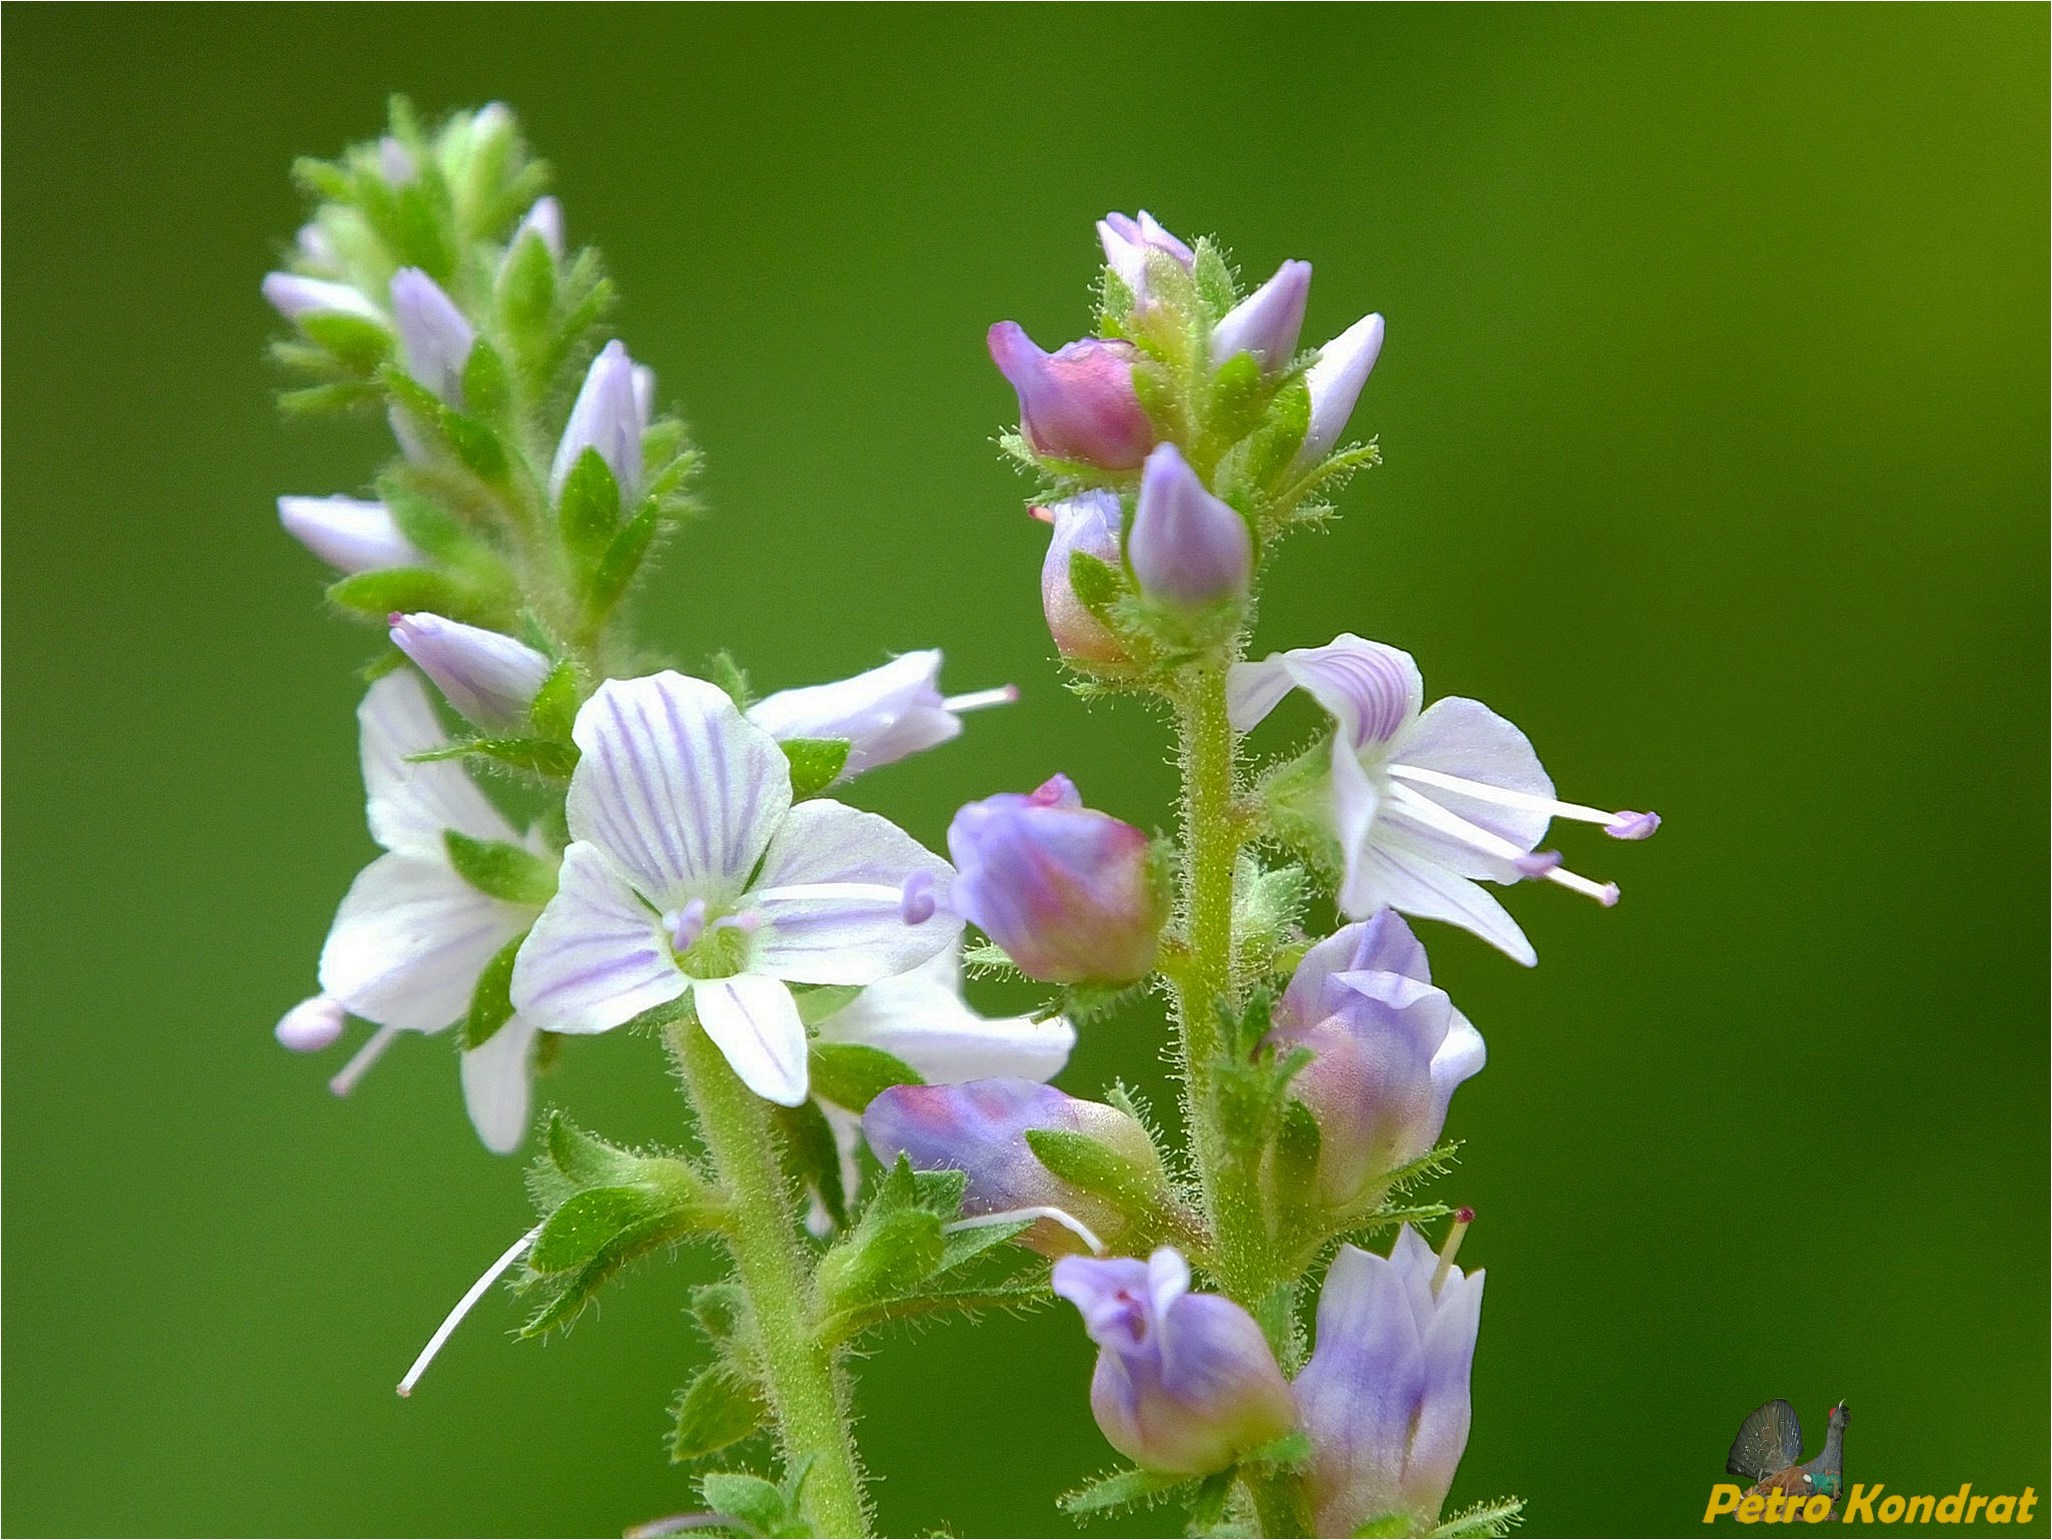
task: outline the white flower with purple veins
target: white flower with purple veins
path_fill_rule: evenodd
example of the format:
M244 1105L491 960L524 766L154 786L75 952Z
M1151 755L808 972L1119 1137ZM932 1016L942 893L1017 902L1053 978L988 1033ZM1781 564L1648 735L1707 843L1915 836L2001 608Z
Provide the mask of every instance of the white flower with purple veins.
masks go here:
M849 742L849 755L835 780L842 781L952 739L961 732L960 712L1017 701L1017 687L1009 686L944 698L936 685L943 655L937 649L909 653L848 680L776 692L749 708L746 718L781 742L797 740L839 740Z
M582 755L569 787L565 812L573 842L565 853L558 888L517 957L511 992L516 1009L548 1031L602 1032L689 994L697 1020L751 1091L781 1105L798 1106L808 1097L808 1042L790 984L870 985L920 966L955 940L962 923L941 905L952 869L885 819L821 798L793 805L788 759L771 735L746 721L725 692L706 681L667 673L603 685L580 711L572 735Z
M1328 816L1345 864L1338 902L1348 918L1364 919L1382 906L1466 928L1528 966L1537 956L1520 927L1476 879L1505 884L1540 878L1613 905L1619 890L1568 871L1554 852L1534 852L1553 817L1595 823L1616 839L1644 839L1660 825L1654 813L1612 812L1560 800L1524 733L1476 700L1448 696L1422 711L1422 676L1409 653L1345 633L1326 646L1289 651L1232 666L1228 681L1229 714L1235 729L1245 732L1264 719L1293 687L1307 691L1335 720Z
M524 842L458 763L447 760L417 762L413 757L449 744L419 677L408 671L387 674L371 687L359 711L370 829L385 853L359 874L339 908L322 953L319 978L324 995L381 1029L333 1083L343 1095L400 1031L439 1032L467 1015L481 973L494 956L529 927L540 908L494 897L471 885L452 863L449 836L495 845L521 845L546 860L553 854L533 837ZM467 1108L486 1146L504 1154L518 1146L527 1121L533 1024L516 1014L479 1048L463 1055L462 1076Z

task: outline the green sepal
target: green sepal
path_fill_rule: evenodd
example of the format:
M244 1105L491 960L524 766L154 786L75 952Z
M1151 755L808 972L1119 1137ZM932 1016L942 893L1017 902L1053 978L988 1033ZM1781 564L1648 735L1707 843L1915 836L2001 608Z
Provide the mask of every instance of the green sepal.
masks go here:
M337 381L281 391L276 398L280 412L289 417L307 417L373 408L378 402L381 395L375 386L365 382Z
M1415 1534L1414 1522L1408 1514L1399 1511L1371 1518L1350 1531L1355 1540L1383 1540L1387 1537L1407 1537Z
M302 333L354 375L373 376L391 352L392 336L383 325L366 317L335 311L309 313L298 322Z
M1269 392L1269 387L1260 362L1250 353L1239 353L1228 359L1214 374L1210 388L1206 416L1207 436L1218 446L1230 446L1253 431L1261 420Z
M333 582L326 591L327 601L382 623L394 612L425 611L454 618L470 609L464 588L447 574L423 568L397 567L354 573Z
M567 781L580 756L574 745L565 742L528 738L498 738L466 739L443 748L409 756L417 762L466 757L474 757L556 782Z
M1072 1518L1111 1513L1157 1502L1176 1489L1194 1484L1191 1477L1138 1469L1125 1469L1097 1478L1058 1499L1058 1506Z
M1107 1199L1129 1214L1143 1213L1154 1206L1161 1192L1161 1175L1087 1135L1064 1129L1028 1129L1024 1136L1028 1147L1051 1174L1075 1187Z
M1000 947L989 941L964 943L962 954L963 967L969 977L978 979L997 978L1019 981L1026 981L1026 976Z
M862 1113L877 1094L895 1085L924 1085L924 1079L906 1063L883 1050L863 1044L814 1042L810 1050L810 1082L814 1094L851 1112Z
M668 1442L669 1460L678 1464L697 1461L754 1435L768 1419L769 1410L760 1381L724 1360L705 1368L676 1396L670 1408L674 1424Z
M471 538L460 522L435 499L418 491L399 475L388 475L379 482L378 491L400 533L416 548L434 557L447 561L465 553L471 544Z
M486 964L473 991L468 1013L462 1026L461 1045L465 1051L473 1051L488 1042L510 1019L515 1010L510 998L510 983L515 961L527 934L526 930L510 941Z
M451 408L443 408L440 420L442 434L463 464L482 480L495 485L503 482L509 469L506 451L498 436L482 421Z
M507 902L538 907L555 895L558 868L527 850L508 843L476 840L455 830L444 831L444 842L451 864L459 876L478 891Z
M780 741L790 765L793 799L802 800L819 795L831 786L845 767L852 745L848 739L799 738Z
M669 1194L644 1185L584 1189L568 1198L549 1216L528 1256L529 1265L538 1273L551 1274L583 1269L625 1241L642 1236L652 1228L666 1227L680 1209Z
M700 1478L700 1491L708 1507L715 1512L739 1520L758 1536L810 1536L811 1530L796 1516L794 1496L763 1478L745 1473L713 1473Z
M1234 1487L1236 1471L1230 1468L1202 1478L1189 1498L1191 1519L1190 1532L1195 1535L1211 1535L1219 1533L1225 1516L1226 1507Z
M524 234L508 253L497 278L495 298L509 335L520 340L543 333L548 324L556 299L556 267L554 257L538 232L530 231Z
M1311 1201L1314 1194L1317 1167L1322 1148L1322 1135L1315 1117L1303 1102L1292 1098L1284 1105L1276 1133L1274 1157L1274 1189L1285 1204L1295 1205Z
M862 992L861 987L852 985L793 985L792 991L798 1007L801 1022L808 1027L816 1027L853 1002Z
M720 687L730 698L738 709L745 712L756 702L747 673L729 651L722 649L708 658L706 678Z
M464 400L470 412L482 422L497 424L504 422L511 404L511 387L505 363L488 338L481 335L476 338L463 368L461 377Z
M838 1230L846 1227L848 1217L839 1150L833 1131L816 1101L808 1099L795 1107L774 1106L771 1114L781 1136L782 1153L788 1172L816 1196Z
M1233 936L1235 949L1245 974L1256 978L1269 972L1275 953L1299 932L1315 890L1309 875L1301 865L1288 865L1264 872L1250 856L1242 856L1237 864L1234 892Z
M1521 1522L1525 1505L1521 1498L1507 1497L1471 1505L1430 1531L1433 1540L1499 1540Z
M942 1264L946 1252L941 1223L958 1215L966 1179L960 1171L914 1172L903 1154L877 1184L854 1229L822 1257L817 1274L818 1296L823 1316L849 1315L914 1292Z
M1245 450L1238 468L1247 481L1258 488L1267 485L1291 466L1302 444L1310 423L1311 401L1308 385L1301 373L1288 378L1276 391Z
M638 573L660 525L660 507L654 499L648 499L635 516L617 533L599 561L588 586L587 613L595 621L602 620L624 595Z
M558 521L564 547L579 570L594 572L606 555L620 527L621 494L611 468L596 448L588 446L574 463L562 487L558 503Z
M1110 613L1113 606L1131 590L1123 576L1107 562L1087 552L1077 550L1070 553L1068 575L1071 589L1084 608L1101 621L1112 624Z
M528 715L539 739L560 742L569 742L576 716L581 706L583 694L581 673L575 661L567 658L555 665L537 692Z
M1195 292L1206 311L1208 320L1215 324L1237 304L1238 296L1233 271L1223 252L1209 237L1202 237L1196 243L1192 273Z
M1286 1470L1298 1468L1310 1459L1314 1451L1312 1441L1307 1433L1298 1428L1242 1456L1239 1463L1243 1465L1264 1465Z

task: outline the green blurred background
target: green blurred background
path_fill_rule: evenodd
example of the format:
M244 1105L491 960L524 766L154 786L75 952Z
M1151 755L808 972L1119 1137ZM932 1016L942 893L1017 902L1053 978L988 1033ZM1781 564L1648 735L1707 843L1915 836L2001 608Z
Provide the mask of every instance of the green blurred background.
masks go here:
M692 661L725 644L769 687L841 676L910 646L945 646L955 689L1016 679L1027 698L933 755L862 781L856 796L936 843L960 801L1068 769L1095 804L1160 824L1172 790L1156 723L1132 705L1085 708L1057 684L1035 594L1043 537L990 441L1013 407L981 346L989 322L1013 316L1049 345L1084 328L1095 215L1145 204L1180 232L1219 231L1254 278L1294 255L1317 264L1309 339L1381 309L1390 340L1355 420L1388 457L1346 496L1347 521L1287 550L1261 618L1264 649L1359 630L1415 651L1433 692L1479 695L1525 727L1567 794L1662 811L1667 829L1640 848L1569 836L1570 856L1627 891L1610 914L1548 889L1512 899L1545 959L1529 974L1462 935L1427 927L1441 979L1489 1038L1491 1065L1454 1103L1464 1162L1443 1192L1482 1212L1464 1257L1492 1274L1460 1501L1521 1492L1534 1535L1692 1532L1742 1414L1785 1395L1818 1433L1831 1400L1851 1401L1850 1474L1900 1491L2047 1486L2047 14L2044 8L1221 8L9 8L5 60L6 575L5 1525L13 1533L611 1533L691 1500L660 1452L666 1398L696 1361L678 1306L704 1260L637 1271L564 1341L512 1344L513 1306L492 1297L407 1404L391 1385L452 1299L528 1220L516 1163L486 1156L464 1122L447 1044L408 1039L347 1104L269 1036L276 1014L307 991L332 906L372 848L362 827L351 713L367 639L319 612L320 569L275 527L274 495L360 488L382 444L371 426L277 424L256 282L300 216L289 161L375 133L392 89L433 111L502 97L556 165L573 237L602 243L627 297L619 323L708 448L715 517L676 552L642 608L649 637ZM891 1532L1061 1533L1051 1496L1110 1462L1083 1405L1090 1353L1070 1311L893 1341L863 1371L863 1435ZM669 1137L680 1115L652 1042L577 1042L548 1094L616 1138ZM1161 1026L1143 1011L1090 1032L1064 1083L1087 1093L1115 1072L1159 1087Z

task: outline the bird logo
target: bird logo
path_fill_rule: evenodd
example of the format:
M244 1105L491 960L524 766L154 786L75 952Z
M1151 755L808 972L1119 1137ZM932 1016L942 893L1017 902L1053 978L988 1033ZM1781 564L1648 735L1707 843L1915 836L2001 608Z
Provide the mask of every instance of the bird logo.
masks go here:
M1824 1449L1807 1463L1802 1461L1803 1436L1797 1411L1787 1400L1773 1400L1753 1411L1743 1422L1727 1456L1727 1471L1755 1483L1746 1495L1780 1495L1800 1502L1821 1494L1832 1501L1830 1517L1838 1517L1843 1490L1843 1439L1850 1418L1844 1400L1831 1409Z

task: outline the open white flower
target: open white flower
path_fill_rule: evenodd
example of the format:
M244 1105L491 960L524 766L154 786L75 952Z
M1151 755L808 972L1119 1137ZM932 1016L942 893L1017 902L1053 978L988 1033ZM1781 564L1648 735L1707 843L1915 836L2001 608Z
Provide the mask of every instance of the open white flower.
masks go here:
M359 874L338 910L320 958L320 982L324 994L381 1028L333 1083L344 1094L400 1031L439 1032L466 1016L486 963L532 923L538 907L494 897L471 885L452 865L447 834L498 845L524 842L455 761L414 762L410 757L448 745L422 681L409 670L386 675L371 687L358 712L371 834L386 851ZM467 1109L485 1145L503 1154L518 1146L527 1122L533 1025L516 1015L479 1049L465 1054L462 1075Z
M1345 862L1338 904L1349 918L1362 919L1384 906L1412 915L1445 920L1471 931L1527 966L1537 961L1532 945L1508 912L1473 879L1507 883L1540 878L1613 905L1619 890L1565 870L1557 854L1534 851L1553 818L1596 823L1617 839L1645 839L1659 826L1655 813L1613 812L1559 800L1529 741L1515 726L1476 700L1448 696L1423 709L1423 680L1412 656L1398 649L1345 633L1324 647L1297 649L1233 666L1228 679L1229 715L1236 730L1249 731L1294 687L1306 690L1334 719L1329 816Z
M745 720L726 693L708 682L668 673L604 684L580 710L572 735L582 754L568 791L566 813L573 842L565 853L558 889L521 950L512 977L512 1000L520 1013L548 1031L596 1034L689 993L697 1019L750 1090L783 1106L801 1105L808 1093L807 1036L789 983L873 985L926 962L958 936L961 922L935 902L953 871L888 820L824 799L793 804L788 760L772 736Z

